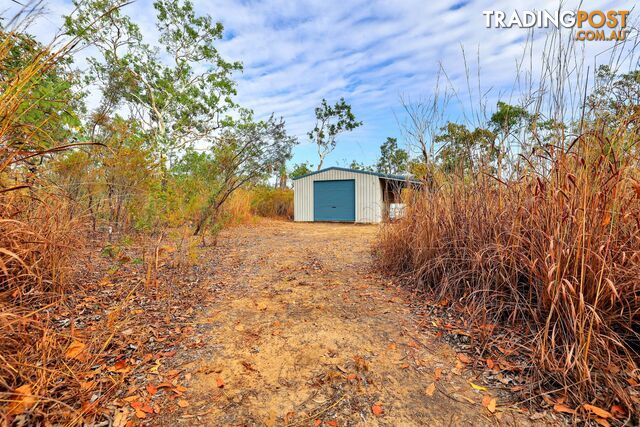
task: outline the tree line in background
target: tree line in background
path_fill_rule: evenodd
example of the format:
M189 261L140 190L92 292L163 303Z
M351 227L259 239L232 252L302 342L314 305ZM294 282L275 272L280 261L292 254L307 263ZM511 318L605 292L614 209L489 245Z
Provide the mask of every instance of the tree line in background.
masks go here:
M104 224L117 228L156 229L161 226L191 222L196 234L224 219L224 205L239 188L260 187L286 191L292 179L311 172L314 166L308 162L286 167L298 139L288 134L283 119L274 116L258 121L252 112L236 104L233 73L242 69L241 63L223 59L214 44L223 37L223 27L208 16L197 16L190 1L159 0L154 3L159 46L146 44L138 26L122 11L123 2L75 1L75 14L65 17L64 32L78 46L93 46L85 73L72 68L71 55L64 55L47 69L21 107L20 124L12 129L12 137L33 141L33 129L37 129L39 150L61 145L70 145L64 153L18 157L19 170L27 184L36 176L46 176L49 184L57 186L73 204L73 215L88 214L93 230ZM428 133L436 122L419 103L402 103L410 120L402 126L408 146L402 149L397 139L389 137L381 145L378 161L371 166L353 160L350 168L431 179L435 170L444 173L487 170L503 171L508 155L509 140L525 127L547 134L560 130L557 124L538 120L521 107L500 102L486 124L470 129L464 124L449 122ZM318 148L317 171L336 146L338 137L363 125L343 98L331 105L325 98L315 110L316 123L307 136ZM2 78L7 83L47 48L23 31L3 32L9 41L2 68ZM100 98L91 112L86 108L86 97Z
M516 146L523 132L535 132L540 141L536 146L540 147L551 137L551 133L560 131L566 125L552 120L541 120L534 114L529 113L526 108L498 101L495 112L482 125L470 128L465 124L449 121L439 127L435 115L421 103L406 103L402 102L409 120L401 125L407 144L407 148L400 148L397 138L389 137L380 145L378 159L374 165L352 160L348 167L355 170L372 171L387 174L404 175L431 181L434 173L471 173L504 171L515 152L512 147ZM337 145L336 136L351 131L363 124L356 120L349 105L342 99L331 107L324 98L316 110L316 126L307 136L317 145L319 162L316 170L320 170L327 155L333 151ZM314 165L309 162L303 162L294 165L288 176L294 179L312 172ZM535 148L527 144L519 147L517 153L530 152ZM607 72L605 67L600 70L601 79ZM619 80L628 81L630 76L625 74ZM409 152L418 153L414 157Z
M209 16L199 16L189 1L163 0L154 1L158 46L146 44L138 26L123 11L124 1L75 1L75 11L63 21L68 50L51 61L29 88L28 96L14 106L12 123L4 125L4 139L15 141L4 148L12 166L3 176L5 187L9 174L14 185L32 187L36 181L60 192L72 202L71 215L87 215L94 230L103 225L119 228L156 229L163 225L191 223L196 234L225 219L224 205L239 188L261 188L286 191L292 179L311 172L315 166L307 162L288 167L297 138L288 134L283 118L255 119L253 112L236 104L234 73L243 69L240 62L224 59L214 44L223 37L223 27ZM377 163L369 165L352 160L350 168L402 175L433 181L436 174L494 174L499 178L518 170L517 156L541 149L546 143L576 124L541 118L524 107L500 102L488 119L476 126L441 120L431 103L401 99L406 119L400 126L407 145L402 149L397 139L389 137L381 144ZM336 148L338 137L363 125L343 97L333 104L324 99L315 110L315 124L308 137L318 148L317 170L321 169L327 156ZM5 85L21 78L35 60L54 53L51 47L41 45L21 27L12 32L6 24L2 34L5 39L0 77ZM615 82L613 91L592 93L586 101L606 105L602 112L615 121L617 105L637 95L637 73L618 76L606 67L601 67L596 78ZM86 71L81 72L73 68L71 52L91 45ZM86 97L93 96L95 107L88 111Z

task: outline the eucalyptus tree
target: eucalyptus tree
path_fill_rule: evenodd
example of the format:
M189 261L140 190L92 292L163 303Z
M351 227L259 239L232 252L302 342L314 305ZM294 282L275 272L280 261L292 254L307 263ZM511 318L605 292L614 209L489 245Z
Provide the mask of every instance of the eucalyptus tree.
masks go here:
M296 138L287 134L283 118L277 119L272 115L266 120L255 120L250 110L240 109L240 118L226 123L225 127L212 146L209 166L206 173L213 177L209 187L209 192L207 200L201 211L194 230L195 235L200 234L208 223L215 223L221 207L234 191L246 184L263 179L275 171L276 166L283 164L291 158L292 148L297 142Z
M468 129L467 125L449 122L442 127L439 134L435 136L434 140L440 147L437 154L437 159L443 171L447 173L476 174L482 171L493 171L495 162L498 154L494 144L495 134L486 128L478 127L472 130Z
M608 132L615 131L622 127L627 128L628 126L637 127L637 121L630 118L637 113L640 102L640 69L632 70L627 73L618 74L609 65L601 65L597 70L595 77L595 87L593 92L586 98L587 118L592 120L596 120L607 127Z
M372 166L364 164L363 162L359 162L355 159L349 164L349 168L354 170L365 171L373 172L375 170Z
M501 179L505 171L504 168L509 166L509 155L513 152L512 147L521 147L525 139L523 133L529 130L531 116L524 107L516 105L512 105L498 100L497 105L497 109L491 116L488 125L489 129L495 136L495 140L493 146L493 150L496 154L496 165L498 178Z
M220 127L222 117L235 106L232 97L236 93L233 72L242 69L241 63L224 60L215 45L223 36L224 27L207 15L197 15L190 0L158 0L154 2L159 46L151 46L145 42L139 27L124 11L123 0L73 0L76 7L74 14L66 17L65 26L69 34L80 36L87 43L96 47L101 55L89 59L90 69L89 82L97 82L103 95L100 106L94 113L94 123L98 124L101 117L119 108L126 107L131 115L142 123L152 146L158 152L162 166L170 153L211 137ZM90 26L91 21L104 25Z
M397 138L387 137L386 141L380 146L380 156L377 165L378 172L389 174L398 174L406 172L408 167L409 156L406 150L399 148Z
M128 114L128 120L137 123L144 136L142 149L149 149L155 158L153 164L160 169L161 193L166 191L168 175L167 160L197 142L211 139L213 134L220 126L220 117L234 107L231 97L236 93L232 73L241 68L241 63L223 60L215 45L223 36L223 26L208 16L198 16L189 0L157 0L153 4L156 15L155 25L158 36L157 47L146 43L140 28L126 12L130 7L130 0L74 0L75 11L65 18L65 30L67 34L78 39L96 53L88 58L88 68L85 79L86 87L97 87L101 95L99 104L88 118L88 139L108 145L113 139L111 120L115 115ZM104 168L100 156L90 155L96 169ZM89 194L89 211L93 212L94 196Z
M289 176L292 179L298 178L307 174L311 173L313 166L314 165L307 163L309 162L303 162L294 165L292 170Z
M317 170L321 169L326 156L334 150L336 146L336 137L342 133L351 131L362 125L362 121L357 121L351 110L351 106L345 102L344 98L342 98L332 106L327 103L326 99L322 99L321 105L315 108L316 123L314 127L308 134L309 139L317 145L319 158Z

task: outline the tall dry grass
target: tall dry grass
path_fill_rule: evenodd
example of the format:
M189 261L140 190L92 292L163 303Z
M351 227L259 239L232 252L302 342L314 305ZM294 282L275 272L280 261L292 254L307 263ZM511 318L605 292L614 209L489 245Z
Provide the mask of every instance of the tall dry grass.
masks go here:
M223 221L228 224L233 225L247 224L254 220L254 215L251 204L254 196L252 191L242 188L240 188L232 194L222 208L223 211L221 215Z
M256 217L287 219L293 219L293 190L287 189L274 188L263 186L257 186L249 189L242 188L235 191L223 207L222 220L225 224L246 224L254 221Z
M55 399L62 402L70 400L63 395L78 386L73 377L77 360L67 360L65 368L61 358L73 338L54 331L50 323L51 309L59 304L61 292L69 289L69 276L72 264L72 253L79 243L79 221L69 220L65 203L52 197L45 200L33 200L15 192L0 195L0 400L3 407L2 412L9 416L19 416L21 422L36 422L31 419L37 402L43 399ZM41 412L44 407L68 410L63 404L51 400L37 403ZM63 385L58 382L65 377L68 382Z
M4 32L0 45L0 135L0 294L4 299L8 297L17 303L36 293L59 292L62 287L70 250L76 240L73 236L78 231L76 221L63 216L67 209L67 203L42 187L38 176L29 163L68 148L70 144L51 140L43 129L48 119L44 118L42 123L34 123L24 118L40 99L34 99L41 78L49 70L70 50L71 44L64 45L60 50L54 51L45 48L37 52L21 69L4 69L10 65L11 50L18 41L20 26L16 24L18 30Z
M86 408L79 409L76 403L90 399L81 390L79 372L91 363L88 357L64 357L75 337L59 331L52 325L52 313L60 304L63 294L74 289L68 278L75 260L73 256L82 243L83 220L71 217L67 200L59 196L42 178L34 165L43 166L48 158L76 144L52 139L45 129L50 118L45 116L40 124L29 120L28 114L42 99L37 90L44 75L63 60L74 49L75 41L70 40L36 51L23 67L17 69L11 62L11 51L31 17L40 9L37 2L8 24L14 29L3 29L0 45L0 415L2 424L35 425L45 420L57 421L75 419L74 424L82 423L80 415Z
M528 164L519 178L501 182L483 173L472 179L453 175L443 178L438 189L419 192L411 197L405 218L384 228L378 248L379 264L387 271L410 278L409 282L418 289L463 304L474 311L471 322L511 329L521 336L529 362L529 371L537 380L532 394L554 390L567 395L574 404L597 402L606 408L622 403L628 408L639 408L636 386L640 380L640 156L639 137L636 125L640 115L635 111L612 134L598 123L593 123L566 148L547 146L541 158Z
M528 399L551 391L575 406L594 403L610 411L613 405L624 405L632 415L640 410L637 386L640 382L640 161L639 108L631 93L618 97L631 102L618 104L615 119L602 113L612 108L611 98L596 104L588 102L589 72L574 42L558 33L548 38L542 58L529 47L524 55L533 68L518 79L520 85L531 88L521 105L526 105L534 118L560 120L569 125L544 138L529 127L518 134L515 149L502 140L512 163L499 173L495 166L479 171L460 171L451 174L437 173L426 189L407 195L407 215L400 221L384 226L376 251L380 268L405 278L408 285L440 299L447 298L475 314L467 319L485 331L494 330L493 340L503 332L520 339L521 357L527 360L526 375L530 375ZM632 48L622 45L613 50L609 62L613 69L625 60L631 70L638 66ZM614 87L595 87L604 95L621 88ZM467 115L481 117L487 101L481 100L481 110ZM535 89L533 67L540 72ZM453 98L465 98L453 90Z
M259 216L286 219L293 219L293 190L288 189L260 187L253 190L252 210Z
M21 194L8 193L0 197L0 256L0 293L11 297L13 302L23 305L32 304L34 300L47 300L47 295L60 296L67 286L71 263L72 251L80 247L83 224L82 218L70 218L68 203L52 195L43 195L38 199L33 199Z

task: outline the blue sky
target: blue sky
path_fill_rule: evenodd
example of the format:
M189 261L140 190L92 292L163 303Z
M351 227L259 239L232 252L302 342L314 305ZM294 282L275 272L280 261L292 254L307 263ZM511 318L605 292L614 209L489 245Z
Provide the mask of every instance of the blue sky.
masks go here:
M295 150L293 162L309 161L317 165L316 148L307 140L306 133L314 125L313 110L323 97L331 102L343 97L353 106L353 112L365 125L350 134L339 137L337 149L326 159L325 165L346 165L353 159L369 164L374 163L379 153L379 146L389 135L403 140L398 124L404 120L399 97L427 98L433 93L438 70L444 69L449 79L446 83L463 94L467 93L462 48L466 51L471 75L477 76L477 57L480 57L480 86L474 76L472 93L485 92L489 110L498 99L515 102L522 90L515 78L516 63L522 58L526 44L527 29L485 29L483 10L509 10L556 9L558 1L524 1L448 0L444 1L406 0L323 0L313 1L297 0L247 1L227 0L193 0L199 13L207 13L225 25L226 35L218 47L226 59L243 61L244 71L237 75L239 104L254 110L260 118L272 113L285 118L291 132L299 136L301 143ZM32 30L43 41L49 40L60 23L60 16L71 11L68 0L52 0L47 3L48 14ZM146 38L152 42L155 37L152 0L138 0L126 9L140 26ZM588 9L631 9L635 3L627 1L589 1ZM611 46L612 42L591 42L584 45L585 64L593 64L597 53ZM463 121L468 95L460 95L461 100L453 102L447 111L447 119ZM543 31L534 32L533 58L542 51L545 35ZM563 9L574 8L579 3L563 2Z

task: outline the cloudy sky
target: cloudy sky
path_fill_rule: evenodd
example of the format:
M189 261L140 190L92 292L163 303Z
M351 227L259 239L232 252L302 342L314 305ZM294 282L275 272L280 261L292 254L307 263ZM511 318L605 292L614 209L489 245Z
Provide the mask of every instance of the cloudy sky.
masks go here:
M522 60L529 32L523 29L487 29L482 11L501 9L508 13L512 10L558 9L558 1L516 1L504 2L480 0L394 0L274 0L270 1L194 0L197 11L208 14L225 25L225 38L218 47L226 59L243 61L244 71L238 74L238 102L264 117L273 112L284 117L291 132L299 136L302 143L295 149L294 162L307 161L318 164L315 147L307 141L306 132L314 125L313 110L323 97L332 102L343 96L353 107L353 112L365 125L350 134L340 137L338 147L326 161L326 165L346 165L353 159L366 163L375 163L381 143L389 136L403 138L397 123L404 121L399 96L416 99L432 95L439 69L446 71L445 83L458 91L460 99L453 102L448 111L449 119L461 121L466 110L462 106L469 99L462 50L466 52L472 79L472 92L485 94L490 108L500 98L510 102L518 99L522 83L515 80L517 64ZM31 30L45 42L60 24L60 16L71 11L71 5L65 0L52 0L47 3L48 14ZM153 0L138 0L126 8L150 41L155 40ZM606 60L607 55L597 55L612 46L613 42L586 42L584 47L585 63L592 64ZM632 9L634 1L588 1L588 9ZM542 52L546 35L543 30L533 34L533 58ZM579 3L563 2L563 9L575 8Z

